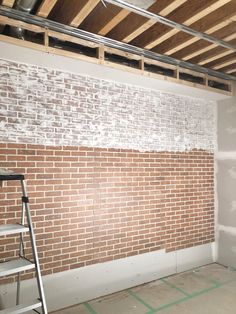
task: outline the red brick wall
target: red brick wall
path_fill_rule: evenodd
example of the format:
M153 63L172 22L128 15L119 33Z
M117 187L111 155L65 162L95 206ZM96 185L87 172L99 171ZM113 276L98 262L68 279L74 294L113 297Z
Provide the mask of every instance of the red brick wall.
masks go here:
M83 266L116 259L162 249L169 251L181 249L214 241L214 161L212 153L198 150L178 153L174 152L141 152L129 150L80 147L52 147L39 145L9 144L0 144L0 166L8 168L26 175L30 200L31 211L37 237L37 242L43 274L50 274ZM20 211L20 187L12 182L0 190L0 224L11 223L19 221ZM17 254L18 240L13 237L6 239L0 237L0 261L4 260ZM26 247L27 253L31 251ZM28 274L25 278L32 276Z

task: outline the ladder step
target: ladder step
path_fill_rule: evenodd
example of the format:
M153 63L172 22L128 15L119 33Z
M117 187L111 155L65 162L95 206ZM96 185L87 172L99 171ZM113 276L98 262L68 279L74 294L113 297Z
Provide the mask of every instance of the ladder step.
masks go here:
M10 224L6 225L0 225L0 236L7 235L15 234L19 233L28 232L29 230L29 228L20 224Z
M35 264L23 258L20 258L18 259L6 262L0 263L0 277L1 277L17 273L22 271L29 270L35 268Z
M24 175L20 174L10 173L0 173L0 181L18 180L24 180Z
M14 307L5 309L4 310L0 310L0 314L16 314L25 313L25 312L33 310L38 308L42 306L42 303L40 301L36 300L35 301L27 304L18 305Z

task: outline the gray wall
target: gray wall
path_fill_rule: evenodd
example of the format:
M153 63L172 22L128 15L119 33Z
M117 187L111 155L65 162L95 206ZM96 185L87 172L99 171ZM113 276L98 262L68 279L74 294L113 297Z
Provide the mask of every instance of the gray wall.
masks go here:
M236 95L230 99L218 102L218 142L217 165L216 167L217 171L216 177L217 181L218 215L217 231L218 241L218 262L226 266L236 267Z

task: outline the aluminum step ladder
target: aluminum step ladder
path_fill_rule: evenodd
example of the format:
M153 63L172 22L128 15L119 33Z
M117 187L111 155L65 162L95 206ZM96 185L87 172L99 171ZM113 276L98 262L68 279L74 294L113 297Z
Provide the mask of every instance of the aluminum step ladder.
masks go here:
M37 250L35 237L30 213L29 203L29 199L27 195L27 190L24 175L20 174L16 174L4 172L4 174L0 173L0 182L1 186L5 181L11 181L13 180L20 181L22 190L22 211L21 220L20 224L16 224L0 225L0 236L5 236L10 235L19 234L20 240L19 253L19 257L20 258L0 263L0 277L9 275L18 274L17 281L17 285L16 306L2 310L0 310L0 314L18 314L27 312L32 310L38 313L47 314L47 310L46 303L42 281ZM37 283L39 298L28 303L24 304L20 304L20 297L21 275L21 271L32 270L35 269L35 274ZM24 234L29 233L32 249L33 257L33 261L31 261L25 257L24 242Z

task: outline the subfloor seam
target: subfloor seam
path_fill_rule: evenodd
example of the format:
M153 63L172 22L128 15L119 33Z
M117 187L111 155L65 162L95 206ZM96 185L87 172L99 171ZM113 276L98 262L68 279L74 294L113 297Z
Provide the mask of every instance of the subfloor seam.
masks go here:
M152 306L147 303L140 297L130 289L126 290L128 291L128 293L142 304L150 310L153 311L154 309Z
M189 295L190 297L190 294L186 292L186 291L181 288L180 288L174 284L171 283L164 279L160 279L161 281L170 287L171 287L175 289L183 294L188 297Z
M90 314L97 314L97 313L93 308L88 302L84 302L86 303L83 303L86 308Z
M192 274L198 278L200 278L210 282L211 283L217 286L220 285L222 284L218 281L214 279L207 276L205 276L201 274L196 271L193 271Z
M231 280L221 284L215 285L207 289L202 290L198 292L191 294L190 294L184 298L181 299L164 305L157 308L152 311L147 312L146 314L153 314L158 312L166 308L168 308L174 305L179 304L194 298L201 295L206 294L211 291L223 286L229 283L234 282L236 281L236 279L232 279L234 280ZM180 290L178 289L177 289L178 291Z
M158 312L164 309L187 301L193 298L209 292L227 284L236 281L236 279L232 279L222 283L207 276L202 275L197 272L197 268L193 273L196 277L204 279L214 284L213 286L203 290L190 294L181 288L180 288L176 285L169 282L165 279L159 279L160 281L173 288L185 295L185 297L181 298L178 300L165 304L164 304L157 308L155 308L150 305L134 292L133 292L131 288L126 290L129 294L137 300L147 308L150 310L145 314L153 314ZM89 303L90 302L84 302L86 303L82 303L86 308L90 314L97 314L97 313L94 309Z

